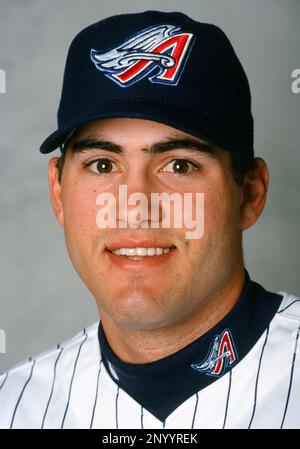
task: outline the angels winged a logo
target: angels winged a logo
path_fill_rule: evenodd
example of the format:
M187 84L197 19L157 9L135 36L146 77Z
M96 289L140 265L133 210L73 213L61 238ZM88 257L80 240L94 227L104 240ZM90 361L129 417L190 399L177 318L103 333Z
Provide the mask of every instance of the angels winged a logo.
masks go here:
M146 77L153 83L157 83L173 85L177 85L190 52L193 40L193 34L189 33L180 32L180 27L172 25L160 25L145 29L114 48L106 52L91 49L90 57L97 69L103 72L109 78L122 87L127 87ZM149 75L151 71L152 76Z
M227 328L220 335L216 335L212 343L208 354L203 362L196 364L192 364L191 367L198 371L207 375L214 376L220 376L224 371L228 367L234 363L238 358L237 352L234 343L231 333Z

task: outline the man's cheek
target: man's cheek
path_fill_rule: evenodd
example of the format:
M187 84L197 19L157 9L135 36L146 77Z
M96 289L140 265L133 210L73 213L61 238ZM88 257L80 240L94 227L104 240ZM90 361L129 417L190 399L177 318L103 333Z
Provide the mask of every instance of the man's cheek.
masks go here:
M88 225L91 226L92 224L96 225L96 217L97 211L96 200L96 196L89 194L78 189L73 192L72 191L72 195L65 196L64 201L64 210L65 220L67 221L75 227L78 226L83 227Z

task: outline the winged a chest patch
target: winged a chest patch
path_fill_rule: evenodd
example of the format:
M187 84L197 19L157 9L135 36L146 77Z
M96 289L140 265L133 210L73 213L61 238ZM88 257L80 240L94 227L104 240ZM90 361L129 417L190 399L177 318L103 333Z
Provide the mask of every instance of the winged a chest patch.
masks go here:
M200 363L192 364L191 367L198 371L207 375L219 377L225 370L227 368L235 362L238 358L232 335L230 331L227 329L220 334L215 336L207 355L205 359Z

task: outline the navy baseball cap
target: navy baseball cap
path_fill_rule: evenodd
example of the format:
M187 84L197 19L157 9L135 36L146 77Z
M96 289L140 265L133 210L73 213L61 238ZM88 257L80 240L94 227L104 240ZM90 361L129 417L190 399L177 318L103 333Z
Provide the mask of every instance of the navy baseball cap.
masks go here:
M216 26L196 21L181 12L146 11L139 13L116 15L97 22L81 31L72 41L67 57L60 103L57 116L58 128L42 144L40 148L41 153L48 153L63 145L66 140L74 130L90 121L106 118L127 117L149 119L168 125L199 138L215 146L234 153L246 153L254 156L253 143L253 120L251 112L251 99L248 80L240 62L230 42L222 30Z

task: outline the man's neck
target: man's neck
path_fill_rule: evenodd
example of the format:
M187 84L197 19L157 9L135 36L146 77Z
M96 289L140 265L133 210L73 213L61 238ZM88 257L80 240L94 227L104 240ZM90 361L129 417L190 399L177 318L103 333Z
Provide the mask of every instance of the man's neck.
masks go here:
M132 363L149 363L163 358L181 349L200 337L216 325L231 310L238 300L244 285L245 279L244 266L242 269L235 273L231 280L221 292L203 300L199 309L185 319L172 325L150 330L133 330L119 325L113 320L102 310L100 311L102 323L108 343L114 352L123 362Z

